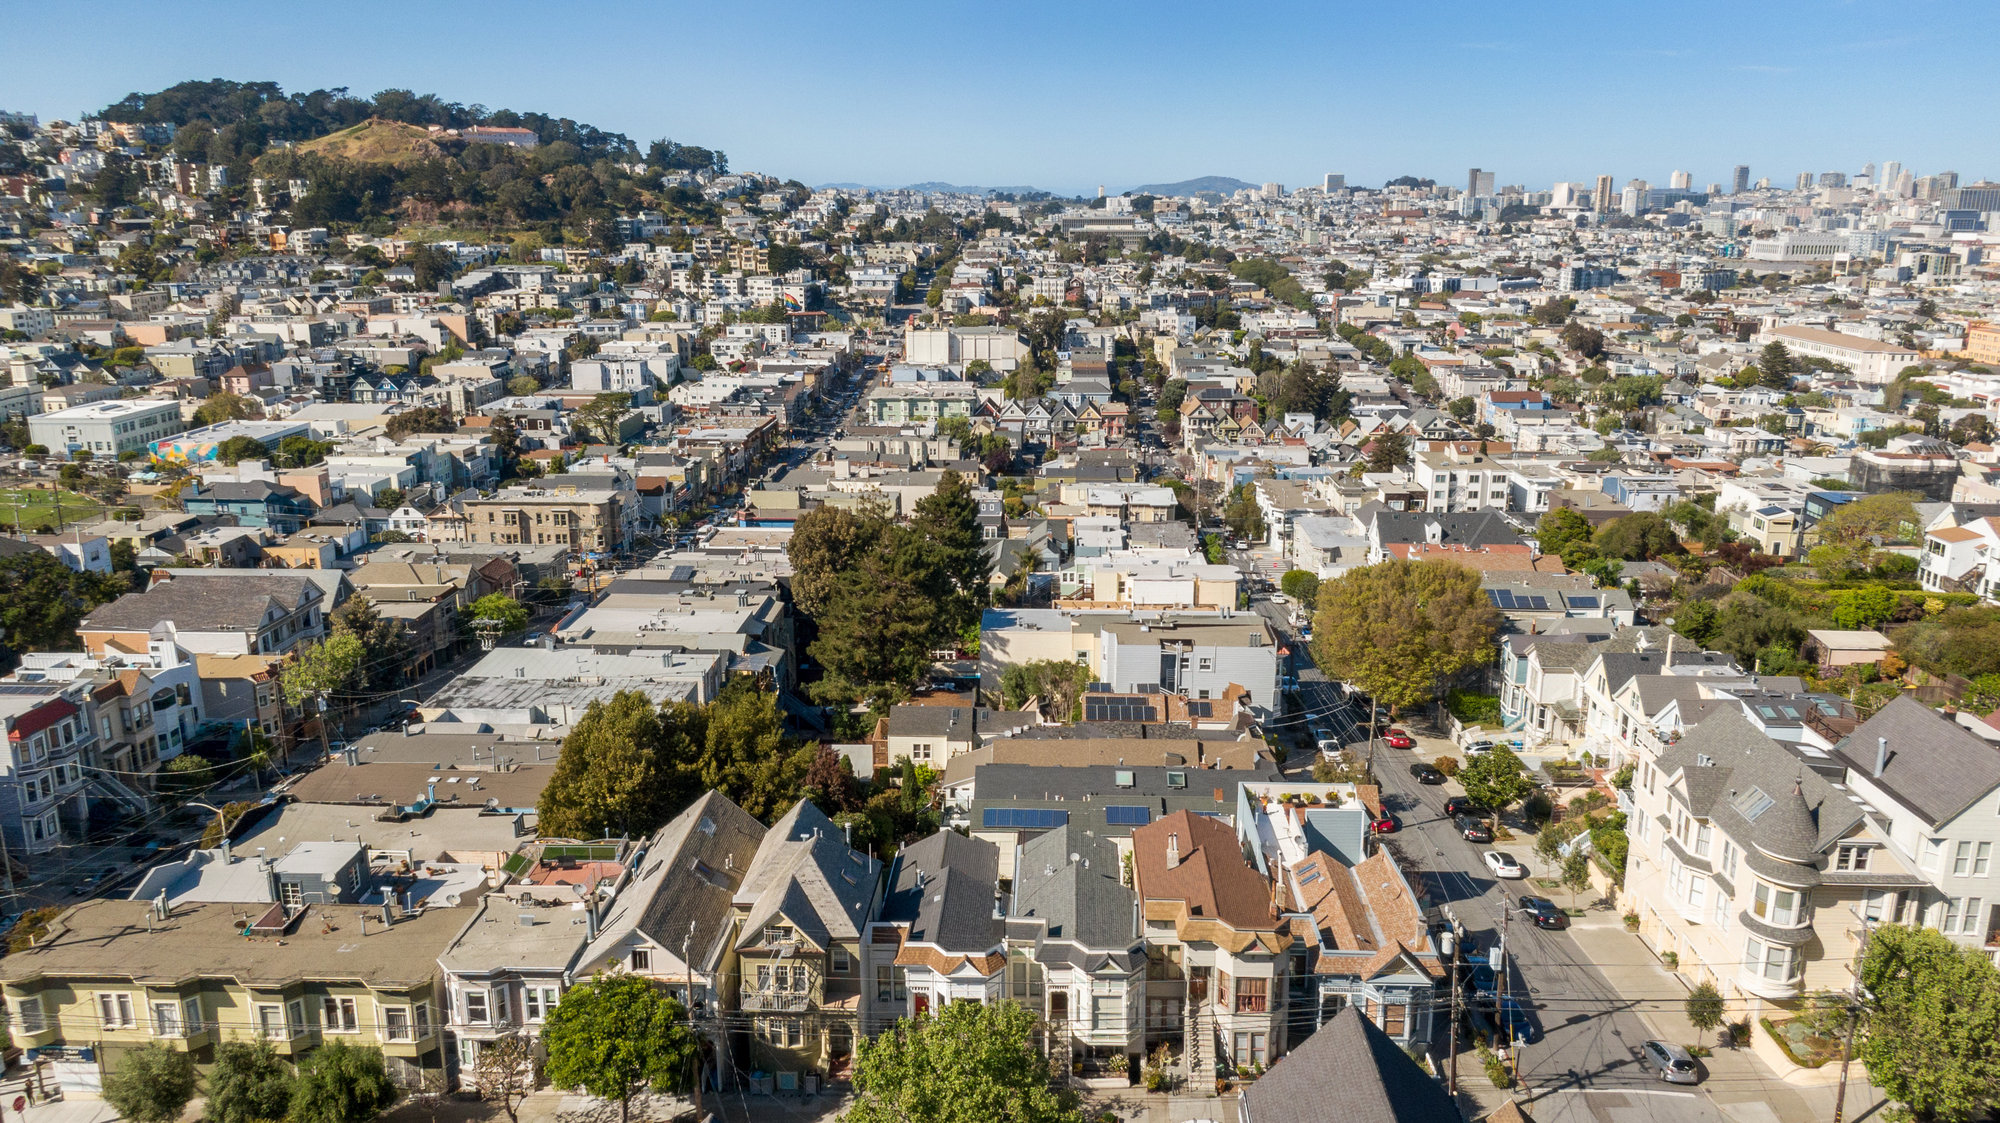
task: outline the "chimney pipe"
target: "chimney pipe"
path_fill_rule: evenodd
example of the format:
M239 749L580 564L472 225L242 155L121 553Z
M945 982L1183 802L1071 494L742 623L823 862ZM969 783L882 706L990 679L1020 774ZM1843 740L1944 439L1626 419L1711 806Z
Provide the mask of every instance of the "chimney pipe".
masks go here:
M220 843L221 856L222 864L226 865L230 864L233 860L230 841L225 831Z
M1167 854L1167 865L1169 869L1177 868L1181 859L1178 833L1170 833L1168 841Z
M587 932L589 940L596 940L598 933L598 920L594 903L586 900L585 907L587 926Z
M1878 741L1878 749L1872 776L1879 779L1885 769L1889 751L1886 736L1879 736Z

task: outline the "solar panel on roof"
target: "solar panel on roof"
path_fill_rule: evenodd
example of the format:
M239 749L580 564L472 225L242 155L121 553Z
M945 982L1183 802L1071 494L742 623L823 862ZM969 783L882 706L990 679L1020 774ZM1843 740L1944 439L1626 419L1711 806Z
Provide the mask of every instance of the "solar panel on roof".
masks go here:
M696 568L692 565L676 565L670 572L669 580L677 582L692 580L696 573Z
M989 807L982 811L982 825L987 828L1038 829L1051 829L1065 825L1068 820L1068 812L1054 809Z
M1142 826L1151 822L1151 809L1145 806L1123 805L1112 805L1105 808L1106 824L1117 826Z
M1513 598L1510 590L1502 589L1489 589L1487 593L1489 600L1494 607L1504 610L1509 610L1513 608Z
M1529 608L1536 610L1546 610L1550 607L1548 600L1545 596L1537 595L1532 597L1518 598L1516 602L1518 607Z
M1594 595L1574 595L1567 598L1571 607L1592 608L1599 607L1599 598Z

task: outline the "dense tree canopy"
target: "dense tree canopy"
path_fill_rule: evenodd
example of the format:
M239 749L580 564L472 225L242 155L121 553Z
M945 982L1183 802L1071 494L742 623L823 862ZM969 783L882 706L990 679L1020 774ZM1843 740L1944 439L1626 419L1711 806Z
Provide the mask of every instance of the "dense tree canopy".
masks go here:
M591 1095L618 1102L621 1123L629 1118L630 1097L645 1089L668 1094L690 1086L695 1075L697 1045L682 1004L644 977L628 974L598 975L569 989L548 1016L544 1031L547 1079L558 1088L578 1088Z
M1048 1060L1036 1049L1037 1021L1033 1013L1017 1003L952 1002L923 1018L899 1020L892 1029L860 1044L853 1080L857 1098L843 1117L848 1123L961 1123L972 1120L1005 1120L1011 1123L1083 1123L1075 1095L1052 1077Z
M1480 589L1479 573L1449 561L1391 561L1359 568L1320 586L1312 647L1318 664L1331 676L1348 682L1399 713L1432 700L1451 677L1492 660L1499 615Z
M1978 1119L2000 1102L2000 973L1982 951L1957 946L1934 930L1883 924L1871 931L1858 975L1871 998L1866 1033L1857 1051L1873 1082L1906 1109L1910 1118L1925 1123Z

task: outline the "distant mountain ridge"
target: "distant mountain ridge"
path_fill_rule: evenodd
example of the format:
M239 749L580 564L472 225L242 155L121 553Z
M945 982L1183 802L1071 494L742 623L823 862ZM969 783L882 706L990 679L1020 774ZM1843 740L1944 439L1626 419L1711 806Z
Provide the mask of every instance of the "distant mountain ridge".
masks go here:
M1142 185L1128 189L1130 194L1146 194L1158 196L1189 196L1204 192L1212 192L1227 195L1239 190L1254 189L1261 186L1231 177L1210 175L1170 183Z

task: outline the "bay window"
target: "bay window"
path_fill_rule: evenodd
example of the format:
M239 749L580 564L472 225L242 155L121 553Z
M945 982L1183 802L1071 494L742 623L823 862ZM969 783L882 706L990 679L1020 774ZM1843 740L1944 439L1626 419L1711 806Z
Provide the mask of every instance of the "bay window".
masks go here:
M1799 894L1794 890L1778 888L1759 882L1755 889L1752 912L1758 918L1777 926L1791 926L1799 923L1801 913L1799 905Z
M1752 937L1745 941L1744 969L1747 974L1775 982L1785 983L1792 981L1795 956L1793 950L1780 945L1763 941Z

